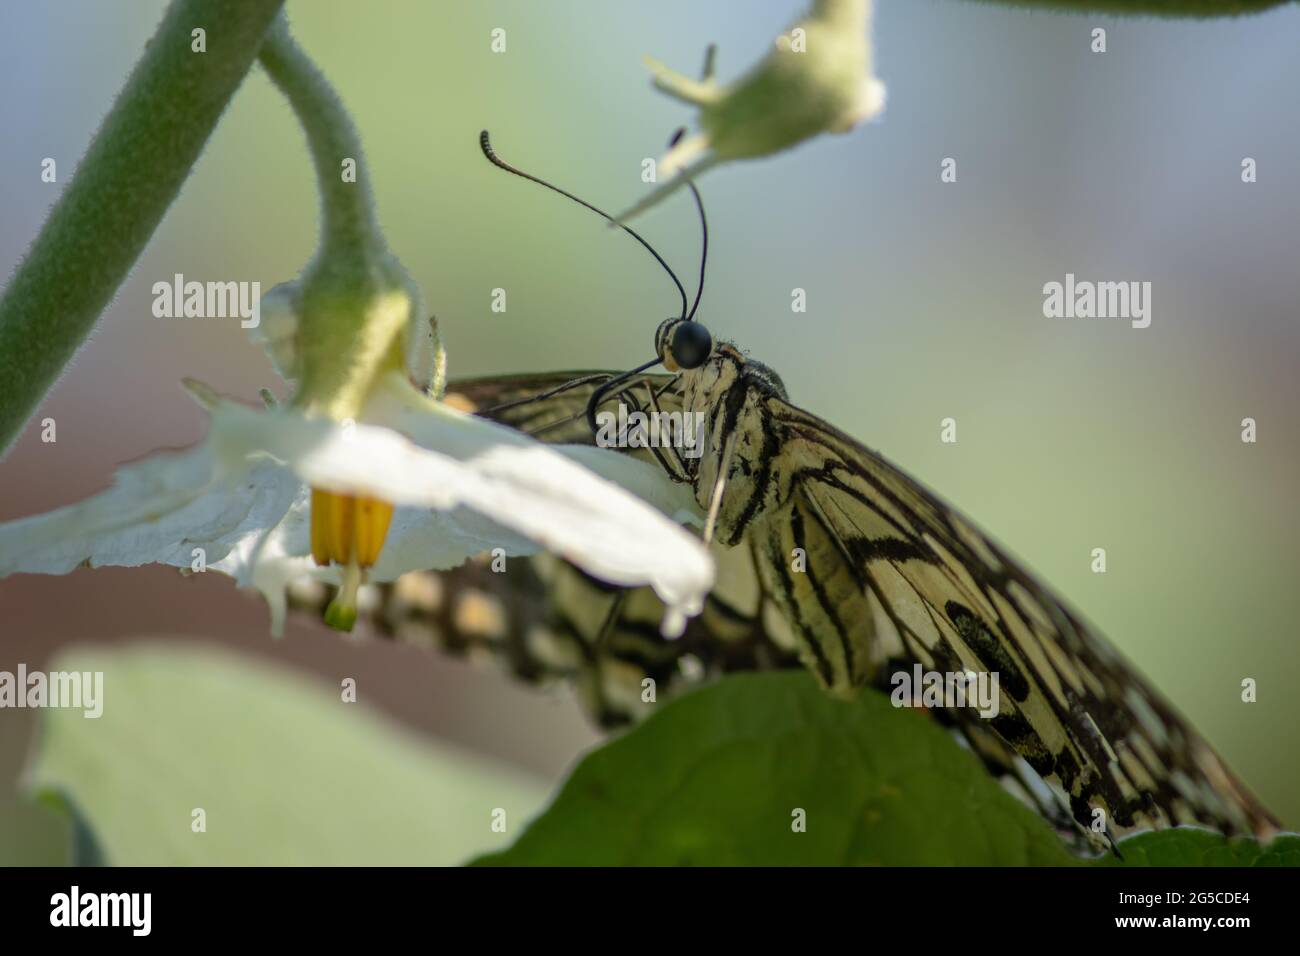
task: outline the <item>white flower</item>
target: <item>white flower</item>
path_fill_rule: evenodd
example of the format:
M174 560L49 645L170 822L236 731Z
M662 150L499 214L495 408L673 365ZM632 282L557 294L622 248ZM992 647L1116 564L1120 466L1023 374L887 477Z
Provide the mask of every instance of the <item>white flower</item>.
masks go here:
M273 632L282 630L287 586L303 574L342 584L335 625L349 627L355 615L355 591L362 578L390 580L409 570L450 567L494 547L516 556L547 548L611 584L652 587L669 608L665 633L680 633L685 617L697 613L713 580L713 562L699 540L676 522L697 517L691 496L653 467L614 452L588 448L564 453L516 432L458 411L423 395L396 369L380 376L355 424L308 417L291 408L259 410L223 400L195 385L213 420L207 441L187 451L164 453L119 469L114 487L74 505L0 525L0 573L67 573L78 566L162 564L219 570L264 593L271 608Z
M662 474L612 453L586 459L643 484L656 478L659 509L551 448L506 428L467 416L438 402L445 382L445 357L433 319L425 325L418 290L385 242L374 211L359 139L337 95L290 36L282 19L267 35L260 61L299 117L318 170L322 214L320 247L297 281L273 288L252 331L283 376L297 383L290 405L258 411L221 399L204 386L191 387L213 419L207 441L183 453L165 453L121 469L114 487L73 506L0 525L0 576L16 572L65 573L80 565L163 563L197 570L220 569L267 595L274 632L283 627L286 587L303 573L326 577L340 584L325 620L345 630L355 622L357 590L366 578L390 579L412 569L449 567L491 547L516 555L545 547L616 586L651 585L667 606L664 633L680 633L687 615L698 612L713 580L714 566L705 546L672 519L689 499ZM339 154L359 158L357 182L342 185L332 170Z
M661 185L614 219L622 223L646 211L714 165L775 154L823 133L844 133L884 112L886 85L874 75L874 59L870 39L872 4L869 0L814 0L808 14L775 40L774 48L749 71L728 85L719 84L713 76L714 48L708 50L702 79L696 81L649 58L655 88L678 100L699 108L700 132L676 141L656 165Z

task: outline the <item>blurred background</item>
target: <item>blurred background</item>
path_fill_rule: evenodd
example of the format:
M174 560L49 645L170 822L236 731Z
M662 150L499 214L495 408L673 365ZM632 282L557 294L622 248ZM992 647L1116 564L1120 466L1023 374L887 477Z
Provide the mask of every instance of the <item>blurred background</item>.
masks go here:
M1180 22L1059 15L949 0L881 0L875 19L877 70L890 92L882 121L766 160L726 167L701 179L713 234L703 322L779 370L793 399L882 451L975 519L1083 611L1200 729L1289 827L1300 825L1300 661L1296 572L1300 327L1297 323L1300 138L1295 106L1300 8L1234 20ZM802 2L396 2L368 5L320 0L287 4L298 38L334 81L360 126L387 236L439 317L453 376L636 365L650 355L654 327L677 308L672 286L640 248L576 206L488 166L476 138L487 127L501 156L612 211L641 194L640 167L693 112L651 90L643 53L692 74L713 40L723 81L746 69L802 11ZM187 375L254 402L260 386L284 388L235 320L155 320L150 285L172 277L277 282L294 277L315 248L317 203L301 132L263 74L251 73L186 186L93 336L0 467L0 521L54 508L105 487L118 463L202 438L206 418L178 384ZM353 675L373 707L414 732L507 763L551 786L597 738L567 694L529 691L486 669L298 621L282 642L268 638L266 607L222 578L146 568L0 580L0 669L40 668L67 645L115 645L162 633L188 645L221 644L254 662L275 659L330 687ZM163 2L62 1L0 8L0 272L11 274L161 15ZM60 861L68 835L59 817L24 803L15 788L36 729L31 711L0 711L0 863ZM1043 285L1070 272L1082 279L1151 281L1153 323L1043 318ZM693 288L700 234L688 196L679 196L637 224ZM60 183L40 182L42 158L57 158ZM58 443L42 444L37 421L56 418ZM1089 52L1092 27L1106 27L1108 53ZM1240 442L1242 418L1257 419L1258 444ZM939 442L944 417L958 420L958 443ZM1258 161L1258 183L1241 183L1242 158ZM957 159L957 183L939 182L943 158ZM1258 703L1240 702L1245 677L1259 681ZM1108 573L1090 572L1094 547L1107 549ZM508 290L508 312L490 311L494 287ZM490 31L506 29L507 52L490 52ZM807 290L807 313L791 313L793 288Z

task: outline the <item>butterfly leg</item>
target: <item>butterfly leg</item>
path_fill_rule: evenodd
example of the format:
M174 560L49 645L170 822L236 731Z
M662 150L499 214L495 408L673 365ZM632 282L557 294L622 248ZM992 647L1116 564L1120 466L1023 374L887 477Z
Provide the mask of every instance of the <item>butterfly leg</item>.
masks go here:
M667 449L668 455L660 454L660 449L654 449L661 465L673 480L679 483L689 482L689 475L680 453L675 444L668 444ZM659 402L658 394L648 381L645 382L647 394L647 403L654 414L662 416L663 412ZM666 459L671 456L671 465Z
M702 538L705 544L711 543L716 527L718 517L721 507L736 443L737 432L733 431L727 437L719 464L717 475L711 495Z
M597 633L590 644L589 657L591 668L587 679L589 683L589 712L596 715L603 726L614 726L626 722L627 714L620 710L609 697L605 683L606 673L605 663L610 651L610 638L617 627L625 606L628 590L622 588L613 597L609 609Z

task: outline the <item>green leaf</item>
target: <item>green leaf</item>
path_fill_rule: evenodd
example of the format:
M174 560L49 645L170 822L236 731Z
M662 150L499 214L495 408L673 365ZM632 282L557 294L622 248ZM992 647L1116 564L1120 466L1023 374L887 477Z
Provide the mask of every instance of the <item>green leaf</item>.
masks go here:
M509 850L477 862L491 864L630 865L792 865L875 864L880 865L1069 864L1077 862L1045 823L998 785L975 758L923 712L893 708L886 695L866 691L854 703L841 702L823 693L806 673L736 675L668 704L635 730L590 754L576 769L548 811L532 824ZM806 812L806 832L794 832L795 811Z
M1252 839L1230 839L1211 831L1189 828L1168 830L1140 834L1120 842L1121 860L1109 854L1098 863L1109 866L1212 867L1238 866L1300 866L1300 836L1289 834L1280 835L1265 846Z
M1109 853L1090 861L1074 857L1044 820L1000 787L975 757L921 711L894 708L886 695L869 690L850 704L829 697L803 672L736 675L668 704L638 728L588 755L577 767L548 810L508 850L476 861L480 865L1041 865L1199 866L1300 864L1300 837L1283 835L1264 848L1254 841L1185 828L1138 835L1121 843L1122 860ZM805 811L807 832L794 832L792 813Z
M73 799L59 788L50 786L39 790L35 795L35 802L60 816L68 823L69 865L80 867L98 867L106 864L103 852L91 827Z
M417 740L360 704L344 703L339 692L253 659L236 658L218 650L151 643L116 652L79 652L55 662L52 669L104 672L103 715L93 720L74 709L44 710L38 752L28 774L29 789L42 801L75 809L77 843L88 857L119 865L312 865L453 864L503 844L509 836L492 832L493 810L504 809L509 828L523 822L543 804L547 788L534 779L455 750ZM206 832L191 832L193 809L206 811ZM363 682L357 696L364 701L368 689Z
M1293 0L978 0L980 2L1019 7L1056 9L1064 12L1199 18L1233 16L1258 12L1293 2Z
M74 822L79 861L131 865L220 864L450 864L501 846L508 836L491 832L492 810L504 808L510 830L536 812L545 788L529 778L442 747L431 747L303 677L215 651L146 643L124 652L79 653L54 663L54 669L104 672L104 716L87 720L80 710L47 710L28 788L44 803L64 809ZM847 704L828 697L803 673L737 675L668 705L641 727L592 753L580 764L553 804L509 849L479 861L494 864L994 864L1065 865L1077 863L1046 824L997 785L973 756L921 712L896 709L878 692ZM1265 847L1193 828L1138 835L1121 843L1122 860L1108 855L1095 862L1107 866L1300 865L1300 836L1282 836ZM193 809L206 811L206 833L191 832ZM806 811L806 833L792 831L794 809Z

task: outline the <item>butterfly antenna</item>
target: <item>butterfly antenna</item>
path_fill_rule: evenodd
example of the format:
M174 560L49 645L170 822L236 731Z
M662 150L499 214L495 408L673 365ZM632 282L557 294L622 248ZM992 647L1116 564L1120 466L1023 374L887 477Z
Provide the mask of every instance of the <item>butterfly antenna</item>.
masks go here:
M687 184L694 197L700 217L702 232L702 247L699 271L699 282L694 302L688 316L688 320L694 320L703 294L708 251L708 227L701 197L696 185L692 182Z
M694 320L704 289L708 250L708 226L700 193L694 183L690 182L688 186L695 200L699 214L702 232L702 246L699 270L699 280L695 298L687 318L689 320Z
M709 239L707 218L704 209L701 195L693 181L688 181L687 185L693 196L699 216L702 230L702 247L699 271L699 281L694 301L686 320L693 320L697 312L704 288ZM679 127L668 140L668 148L673 149L686 133L686 127ZM714 47L710 46L706 59L706 76L710 72Z
M480 146L486 158L496 166L517 176L545 187L571 200L596 213L611 223L618 226L638 241L654 258L667 273L675 285L681 298L681 315L684 319L687 315L688 301L685 290L677 276L662 257L641 235L631 228L615 221L612 216L577 196L553 184L526 172L501 159L491 145L488 130L483 130L480 135Z
M694 320L704 289L708 249L708 226L701 195L693 181L687 183L694 198L700 219L702 232L702 247L697 291L689 313L684 317L689 321ZM590 398L586 412L589 423L594 433L596 429L596 410L609 392L629 379L659 363L657 358L611 380L596 389ZM686 131L684 126L674 132L668 143L670 149L680 140Z

